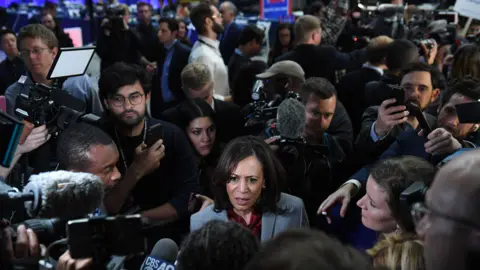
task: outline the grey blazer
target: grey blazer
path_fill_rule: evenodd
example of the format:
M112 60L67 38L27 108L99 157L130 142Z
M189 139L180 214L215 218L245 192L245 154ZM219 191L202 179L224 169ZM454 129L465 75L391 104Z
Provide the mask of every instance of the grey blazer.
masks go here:
M300 198L287 194L281 193L280 199L277 206L281 209L286 209L286 212L280 215L268 212L267 213L263 213L262 218L261 241L265 241L270 239L284 231L293 228L309 228L309 223L304 204ZM215 220L228 221L227 213L226 209L218 213L214 211L213 205L211 205L201 211L196 213L191 216L190 225L190 232L199 229L204 225L210 221Z

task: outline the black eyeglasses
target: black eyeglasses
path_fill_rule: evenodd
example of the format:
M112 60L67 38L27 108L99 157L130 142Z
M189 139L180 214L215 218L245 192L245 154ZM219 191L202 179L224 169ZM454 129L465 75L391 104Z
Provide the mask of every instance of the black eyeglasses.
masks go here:
M478 230L480 230L480 226L477 224L471 221L459 218L452 217L438 212L428 208L424 203L415 203L412 207L411 211L412 219L416 228L422 230L426 228L427 230L430 225L430 221L428 220L428 216L433 215L462 225L468 227Z
M120 107L124 105L125 104L125 100L128 98L129 101L131 105L137 105L141 103L143 99L144 94L136 93L132 94L127 97L122 96L121 95L117 95L109 97L109 99L113 106Z

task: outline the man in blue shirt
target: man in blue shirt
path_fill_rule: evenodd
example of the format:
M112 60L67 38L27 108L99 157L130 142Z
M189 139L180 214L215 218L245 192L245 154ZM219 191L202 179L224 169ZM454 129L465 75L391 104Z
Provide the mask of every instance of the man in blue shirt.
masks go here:
M164 110L174 106L186 99L183 91L182 91L180 74L183 69L188 63L188 58L190 54L190 48L177 41L178 25L177 21L172 18L162 18L159 22L158 36L159 40L163 45L164 49L160 58L157 62L158 68L153 80L151 102L151 108L152 116L158 118L159 116Z

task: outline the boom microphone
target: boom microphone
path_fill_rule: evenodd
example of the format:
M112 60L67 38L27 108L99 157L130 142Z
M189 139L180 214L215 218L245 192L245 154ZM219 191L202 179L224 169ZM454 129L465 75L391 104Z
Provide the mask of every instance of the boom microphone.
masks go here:
M286 99L279 105L277 113L277 129L281 136L288 139L300 139L302 131L305 125L306 119L305 106L298 100L291 98Z
M33 199L24 203L28 214L33 217L46 218L51 218L58 217L64 219L76 218L80 216L84 216L94 211L100 206L103 199L104 191L103 183L100 178L92 174L79 172L57 171L53 171L30 176L29 183L23 188L23 194L29 194L33 195Z
M166 238L159 240L155 245L150 255L146 257L141 267L141 270L160 270L158 269L167 270L175 270L175 263L177 255L179 250L177 244L173 240Z

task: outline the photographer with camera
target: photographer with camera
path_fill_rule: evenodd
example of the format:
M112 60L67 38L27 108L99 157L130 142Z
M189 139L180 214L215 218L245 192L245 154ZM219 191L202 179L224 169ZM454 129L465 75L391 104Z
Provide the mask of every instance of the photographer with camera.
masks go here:
M128 24L130 16L130 12L127 5L122 4L117 6L109 7L106 11L106 16L101 23L101 30L97 39L96 50L101 59L101 69L102 71L116 62L124 62L130 64L139 64L143 66L149 65L156 68L156 64L147 60L144 56L144 48L138 36L129 28Z
M44 26L39 24L33 24L25 26L21 29L18 35L18 42L21 56L25 63L28 73L20 77L18 81L13 84L6 90L5 94L7 102L7 113L15 117L16 101L18 96L22 94L29 95L31 88L36 84L43 84L50 87L55 86L68 92L73 96L85 102L86 106L86 112L101 115L103 111L97 92L91 83L87 75L71 77L64 79L48 80L47 76L56 56L58 52L58 42L54 33Z
M265 99L269 102L273 102L277 106L284 100L289 92L293 92L298 93L305 81L305 73L300 65L293 61L286 60L275 63L266 71L257 75L257 78L263 80L264 84L263 93L259 93L265 95ZM351 122L345 109L342 103L337 100L333 118L326 132L335 137L341 146L345 154L352 153L353 130ZM252 107L250 103L247 107ZM244 108L244 110L249 110L249 108Z

